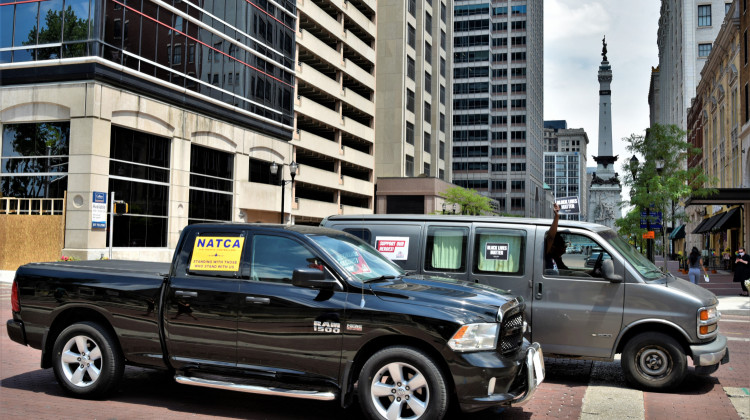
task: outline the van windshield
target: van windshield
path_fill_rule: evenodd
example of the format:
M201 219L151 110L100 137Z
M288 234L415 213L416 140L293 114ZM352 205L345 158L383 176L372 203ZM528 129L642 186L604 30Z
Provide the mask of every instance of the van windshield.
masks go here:
M664 277L662 271L657 267L645 256L639 252L619 235L609 229L608 231L599 232L600 236L604 238L610 244L647 280L656 280Z
M354 277L364 282L382 278L393 278L402 276L406 273L398 266L385 257L368 244L358 239L345 236L314 235L309 237L329 254L341 267Z

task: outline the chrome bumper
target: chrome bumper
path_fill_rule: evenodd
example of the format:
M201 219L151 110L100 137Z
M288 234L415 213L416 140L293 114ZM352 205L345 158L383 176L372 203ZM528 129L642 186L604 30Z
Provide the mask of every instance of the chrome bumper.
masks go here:
M512 400L511 403L512 406L520 406L527 402L533 395L539 385L543 382L545 375L545 369L542 350L540 344L534 341L528 349L526 355L526 360L527 388L525 392Z

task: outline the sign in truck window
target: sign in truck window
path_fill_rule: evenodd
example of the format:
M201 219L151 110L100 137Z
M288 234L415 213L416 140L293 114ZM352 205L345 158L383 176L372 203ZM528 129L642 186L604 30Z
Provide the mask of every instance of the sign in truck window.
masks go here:
M226 271L235 272L239 270L242 251L245 237L232 237L206 236L204 237L197 237L194 243L190 265L190 271Z
M376 249L382 254L392 261L407 260L408 256L409 237L389 237L376 237Z

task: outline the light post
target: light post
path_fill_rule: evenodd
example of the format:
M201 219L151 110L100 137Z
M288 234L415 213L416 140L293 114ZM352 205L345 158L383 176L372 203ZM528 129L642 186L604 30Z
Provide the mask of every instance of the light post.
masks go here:
M639 165L639 161L637 157L633 155L630 160L630 170L633 177L634 188L636 183L638 173ZM654 262L653 243L652 239L647 238L646 240L647 250L646 254L648 259L653 263ZM647 232L651 232L650 219L650 208L647 208L645 212L646 214L646 226ZM637 208L638 213L640 218L641 212L639 208ZM648 186L646 183L647 195L649 194Z
M284 225L284 215L285 193L285 185L288 183L293 183L294 179L296 175L298 166L296 162L292 161L290 164L286 164L282 163L281 166L289 166L289 169L291 180L283 180L283 169L281 174L279 174L279 180L281 187L281 202L280 223ZM272 175L276 175L279 171L279 165L275 162L273 162L270 167L270 171Z

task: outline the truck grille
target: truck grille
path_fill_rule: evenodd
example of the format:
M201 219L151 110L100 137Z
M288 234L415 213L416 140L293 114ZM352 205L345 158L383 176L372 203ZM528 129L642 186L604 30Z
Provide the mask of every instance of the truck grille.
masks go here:
M499 350L504 357L517 351L522 346L523 338L525 317L523 305L519 305L507 311L503 316L503 320L501 326L499 345Z

